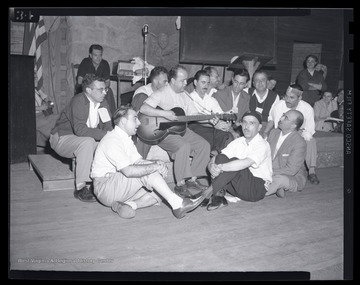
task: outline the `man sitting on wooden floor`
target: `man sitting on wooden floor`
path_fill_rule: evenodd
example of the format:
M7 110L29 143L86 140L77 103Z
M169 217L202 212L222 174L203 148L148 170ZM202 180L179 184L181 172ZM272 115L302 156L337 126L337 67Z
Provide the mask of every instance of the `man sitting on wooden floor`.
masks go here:
M75 178L76 188L74 196L80 200L86 202L94 202L96 200L91 190L85 183L91 183L90 170L93 159L94 152L98 143L108 131L113 129L109 112L109 106L106 100L104 100L107 90L104 79L98 77L93 74L86 74L82 82L82 88L83 92L75 95L64 109L51 133L50 140L50 145L55 152L61 156L68 158L76 158Z
M208 166L212 178L213 194L210 202L207 206L207 210L211 211L228 205L225 197L226 191L232 195L246 201L256 202L264 198L269 186L272 181L272 170L271 151L268 142L263 139L259 132L262 127L261 123L262 119L260 113L249 111L243 115L241 124L244 136L236 139L229 144L220 154L212 158ZM201 206L205 206L209 201L206 199Z
M141 124L137 116L137 112L131 107L124 106L117 109L114 114L113 119L115 125L114 130L105 135L97 147L94 158L91 175L94 181L94 191L99 201L106 206L111 207L114 212L118 213L120 217L129 219L135 217L136 209L148 207L160 204L161 198L152 190L156 190L160 195L166 199L172 208L174 216L179 219L185 216L186 213L195 209L213 191L211 186L203 192L201 196L193 200L186 198L182 198L171 191L164 179L168 171L165 163L159 160L153 161L143 159L137 150L131 137L136 134L137 128ZM151 191L143 189L144 186Z
M301 86L297 84L291 84L287 89L285 97L274 105L272 110L271 115L272 120L270 120L266 128L265 133L268 133L273 127L277 128L279 122L284 113L290 110L295 110L299 111L303 114L304 118L304 122L299 131L300 135L306 140L307 148L305 161L308 169L308 180L313 184L319 184L319 180L317 176L315 171L317 163L317 147L315 138L313 136L315 132L315 126L314 111L310 104L302 100L303 91Z
M306 156L306 143L303 137L299 134L298 130L302 126L304 119L303 114L296 110L289 110L281 117L278 123L278 128L272 130L269 135L268 140L271 148L273 173L272 182L266 195L271 195L275 193L279 197L285 197L285 191L295 192L304 189L306 182L306 170L304 165L304 161Z

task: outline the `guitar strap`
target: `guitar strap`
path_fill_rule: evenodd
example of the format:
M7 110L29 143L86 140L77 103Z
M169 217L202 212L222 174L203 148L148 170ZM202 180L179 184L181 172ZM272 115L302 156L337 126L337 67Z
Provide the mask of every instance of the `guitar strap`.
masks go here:
M206 111L210 114L213 114L213 112L209 110L205 107L200 104L193 99L188 92L184 90L184 92L194 103L195 104L201 108L202 110Z

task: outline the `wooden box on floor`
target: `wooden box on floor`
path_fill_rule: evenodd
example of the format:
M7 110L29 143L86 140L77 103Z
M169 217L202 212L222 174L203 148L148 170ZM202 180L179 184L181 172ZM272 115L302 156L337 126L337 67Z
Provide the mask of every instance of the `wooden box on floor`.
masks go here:
M30 169L35 170L39 177L42 183L43 190L46 191L69 190L74 190L74 175L72 171L70 171L69 167L65 164L48 154L42 154L38 155L28 155Z

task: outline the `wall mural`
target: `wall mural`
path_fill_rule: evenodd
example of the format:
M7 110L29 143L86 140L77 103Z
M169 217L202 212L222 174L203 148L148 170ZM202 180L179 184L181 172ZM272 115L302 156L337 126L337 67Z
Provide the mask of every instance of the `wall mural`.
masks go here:
M169 69L178 63L178 41L174 40L174 37L179 36L176 34L169 36L165 33L161 32L157 35L153 34L155 33L150 33L148 37L148 62L155 66L159 65L164 66Z

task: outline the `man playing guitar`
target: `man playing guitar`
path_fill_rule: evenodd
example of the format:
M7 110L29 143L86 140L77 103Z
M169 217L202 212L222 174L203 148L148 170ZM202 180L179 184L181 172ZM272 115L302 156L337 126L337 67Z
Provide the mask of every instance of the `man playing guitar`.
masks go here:
M206 169L208 163L210 159L210 144L203 138L186 127L185 133L177 134L176 133L167 135L158 145L167 152L174 161L174 172L176 184L174 191L182 197L191 197L192 195L188 188L204 191L207 188L197 182L197 178L207 176ZM148 116L155 116L162 117L170 121L176 121L177 117L172 108L179 107L184 110L185 114L191 114L198 113L194 104L190 97L183 91L187 83L188 74L184 66L178 65L170 70L169 75L169 84L166 86L156 91L146 99L140 109L140 112Z

